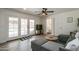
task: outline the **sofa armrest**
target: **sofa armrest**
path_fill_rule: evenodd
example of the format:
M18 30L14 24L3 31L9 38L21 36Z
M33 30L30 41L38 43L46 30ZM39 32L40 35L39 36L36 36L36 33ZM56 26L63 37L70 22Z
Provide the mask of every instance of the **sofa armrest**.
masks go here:
M68 49L67 49L63 47L59 47L59 51L73 51Z

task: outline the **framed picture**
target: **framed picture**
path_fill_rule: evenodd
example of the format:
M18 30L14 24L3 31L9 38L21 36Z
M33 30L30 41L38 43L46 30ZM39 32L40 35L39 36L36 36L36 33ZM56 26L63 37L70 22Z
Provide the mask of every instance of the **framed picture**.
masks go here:
M73 17L67 17L67 23L72 23L73 21Z

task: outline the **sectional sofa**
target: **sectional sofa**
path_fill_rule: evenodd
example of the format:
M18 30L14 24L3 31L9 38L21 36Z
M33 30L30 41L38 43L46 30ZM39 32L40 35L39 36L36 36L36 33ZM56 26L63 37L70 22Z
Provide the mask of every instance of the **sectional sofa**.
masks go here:
M63 51L71 51L69 50L64 48L68 42L74 39L76 37L74 37L67 35L59 35L57 40L49 41L45 39L37 39L31 42L31 45L32 51L60 51L58 50Z

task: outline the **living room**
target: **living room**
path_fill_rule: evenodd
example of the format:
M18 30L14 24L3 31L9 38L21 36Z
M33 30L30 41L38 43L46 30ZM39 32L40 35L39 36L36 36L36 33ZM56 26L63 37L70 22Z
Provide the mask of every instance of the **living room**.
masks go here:
M3 35L0 35L0 50L3 51L7 51L5 50L11 51L15 51L17 50L18 52L18 48L16 48L16 44L17 44L17 47L19 43L21 45L21 49L23 49L19 51L27 51L31 50L36 51L59 51L59 47L63 46L60 43L59 45L60 42L53 43L51 42L53 41L57 41L51 38L59 39L58 38L59 34L61 38L63 35L64 40L66 37L67 39L70 37L67 37L71 34L69 33L73 33L72 35L76 32L78 32L79 30L79 8L0 8L0 33ZM5 48L5 46L8 42L9 44L9 41L11 44L9 48L9 45L8 48ZM12 44L11 42L13 41L17 41L15 40L21 40L17 43L14 43ZM36 27L40 27L36 25L41 25L41 30L36 28ZM24 45L28 45L29 43L29 47L27 49L24 47L28 47ZM42 40L42 42L41 44L41 40L38 39L42 39L44 38L46 40ZM31 42L27 43L29 41L27 40L32 40ZM69 51L72 49L66 49L67 51L70 50ZM56 47L52 47L52 43L53 45ZM65 50L64 48L66 47L62 48ZM65 43L64 46L66 43L65 41ZM43 38L41 38L42 36ZM9 50L10 49L12 50Z

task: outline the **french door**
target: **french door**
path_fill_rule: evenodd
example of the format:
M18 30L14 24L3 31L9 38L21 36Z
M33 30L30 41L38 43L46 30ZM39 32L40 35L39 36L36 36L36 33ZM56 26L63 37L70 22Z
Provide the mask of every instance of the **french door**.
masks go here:
M32 19L30 19L29 22L29 34L34 34L35 33L34 29L35 31L35 21Z
M21 20L21 35L27 35L28 34L27 30L28 32L28 20L23 18Z
M34 34L35 33L34 28L35 21L32 19L28 19L30 20L24 19L22 17L21 22L21 35Z
M52 30L52 19L51 18L47 18L46 21L46 32L50 32L51 34Z
M12 37L16 37L30 34L35 34L35 30L34 32L35 28L35 23L34 19L22 18L20 18L20 21L18 17L9 17L9 35L7 36Z

